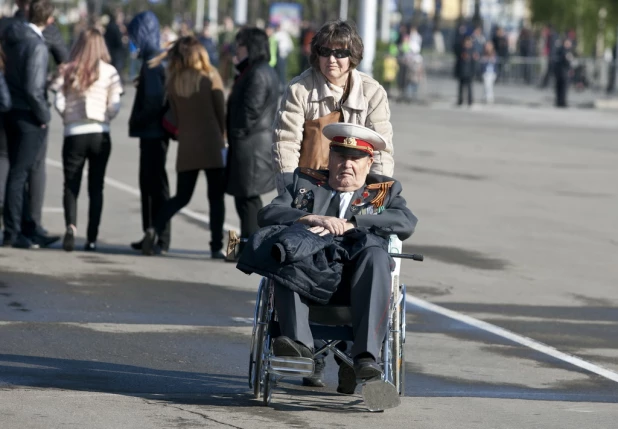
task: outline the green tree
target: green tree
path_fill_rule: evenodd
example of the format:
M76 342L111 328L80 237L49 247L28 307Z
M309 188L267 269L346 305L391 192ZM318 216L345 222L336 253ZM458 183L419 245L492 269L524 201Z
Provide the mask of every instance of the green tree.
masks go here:
M581 52L587 55L595 53L597 35L601 32L606 46L612 46L616 41L616 29L618 25L618 2L614 0L571 0L567 2L563 0L529 0L533 23L546 24L551 23L557 31L564 32L572 29L576 30ZM600 12L603 8L606 12L605 18L600 18Z

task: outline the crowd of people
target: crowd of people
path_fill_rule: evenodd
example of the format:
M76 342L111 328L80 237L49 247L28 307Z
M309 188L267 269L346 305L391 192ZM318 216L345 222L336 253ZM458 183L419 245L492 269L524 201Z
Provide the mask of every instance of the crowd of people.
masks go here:
M54 7L50 0L19 0L17 16L2 22L0 38L7 55L6 69L0 80L0 107L4 128L0 158L7 178L0 177L0 189L7 191L0 201L4 224L3 245L28 249L46 247L61 239L64 250L73 251L78 234L77 201L85 168L87 163L89 204L85 251L96 251L103 209L103 184L112 146L110 127L121 106L121 97L127 84L122 78L124 63L118 59L127 42L135 47L141 65L134 82L136 89L127 134L139 140L139 184L141 196L143 237L129 245L146 255L165 253L171 246L171 217L190 202L201 169L205 172L208 188L212 259L224 259L225 194L233 195L244 239L258 230L258 212L263 206L261 196L275 189L283 193L297 167L327 169L329 145L321 130L330 123L343 122L370 127L385 138L386 148L373 154L372 172L392 176L394 168L391 123L386 91L376 80L356 70L363 56L363 43L353 23L335 20L310 33L307 69L281 89L284 74L271 57L282 58L276 28L267 31L249 26L222 37L229 44L213 51L203 39L207 33L197 36L189 33L164 41L157 17L150 11L141 12L125 24L121 16L109 22L106 29L96 26L82 29L73 42L70 52L64 45L53 22ZM52 103L65 125L62 153L64 180L63 202L66 228L64 237L49 235L42 225L41 213L45 188L45 158ZM176 193L171 197L165 165L171 138L178 141ZM49 77L47 64L50 51L57 62L57 70ZM226 85L228 53L234 71L229 70L230 83Z
M473 91L473 81L478 80L483 82L484 92L484 101L489 104L494 103L494 84L501 79L505 66L509 63L510 43L503 29L499 27L495 28L492 37L486 37L481 27L477 26L470 32L467 26L461 25L453 47L455 59L455 67L454 74L459 83L457 104L461 106L464 102L464 92L467 96L467 104L471 106L474 102ZM573 63L575 52L576 40L575 33L571 31L561 37L555 32L551 26L546 26L537 38L527 27L522 29L517 40L514 51L523 62L519 65L524 82L528 84L532 84L532 61L540 55L547 60L545 73L539 86L546 88L553 77L555 83L556 107L567 107L567 92L569 84L575 77Z

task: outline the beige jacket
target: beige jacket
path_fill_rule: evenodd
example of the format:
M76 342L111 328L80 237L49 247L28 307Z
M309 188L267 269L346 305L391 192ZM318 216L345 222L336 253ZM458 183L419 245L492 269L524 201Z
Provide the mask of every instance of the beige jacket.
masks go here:
M324 76L318 71L311 68L292 80L284 95L273 126L273 162L276 174L277 188L280 194L284 189L283 173L292 173L298 166L300 155L300 148L303 137L303 126L306 120L315 120L336 110L335 98ZM352 70L350 92L342 108L344 122L362 125L374 130L383 136L388 144L386 150L374 154L374 163L371 170L374 173L392 176L394 171L392 135L392 126L390 122L390 111L386 91L378 82L369 76L356 70Z

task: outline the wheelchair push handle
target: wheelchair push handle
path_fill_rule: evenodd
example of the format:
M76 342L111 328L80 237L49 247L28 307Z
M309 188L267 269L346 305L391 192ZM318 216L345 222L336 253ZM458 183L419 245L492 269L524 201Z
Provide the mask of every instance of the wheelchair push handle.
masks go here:
M421 254L415 254L395 253L389 253L390 256L394 258L406 259L410 259L416 261L422 262L424 260L424 256Z

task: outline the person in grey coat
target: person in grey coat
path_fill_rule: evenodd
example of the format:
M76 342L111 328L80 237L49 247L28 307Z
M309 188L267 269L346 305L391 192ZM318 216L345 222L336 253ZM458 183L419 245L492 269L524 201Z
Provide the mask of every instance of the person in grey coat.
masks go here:
M291 182L286 185L286 190L260 211L258 218L260 226L306 224L311 232L321 235L331 234L339 236L354 228L364 228L383 237L395 234L402 240L408 239L414 231L417 219L407 207L405 199L401 195L402 188L400 182L388 177L369 173L373 160L373 151L386 148L386 140L374 131L356 124L337 123L324 126L323 133L331 141L328 170L297 169ZM354 368L340 363L338 393L353 394L357 379L373 379L383 375L377 361L387 328L387 319L383 316L388 309L391 292L391 259L386 250L376 246L363 249L355 260L344 266L341 284L329 302L343 300L351 303L354 338L351 354L354 360ZM312 358L314 343L308 321L310 301L283 285L275 284L275 306L282 335L274 340L273 351L276 356L300 357Z

